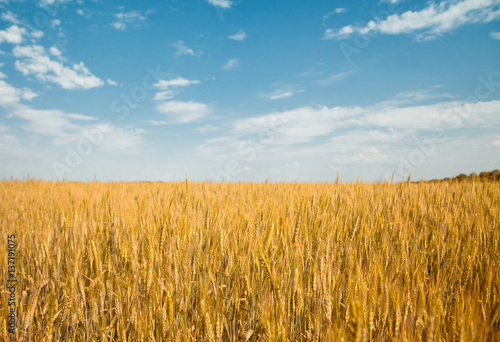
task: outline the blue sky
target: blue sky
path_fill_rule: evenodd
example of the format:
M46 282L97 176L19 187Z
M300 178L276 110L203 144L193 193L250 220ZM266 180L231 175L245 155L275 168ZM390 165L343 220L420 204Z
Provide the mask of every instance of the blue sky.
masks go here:
M500 168L500 0L400 1L199 0L121 1L48 0L32 1L0 0L0 179L31 177L53 180L180 180L249 181L333 181L339 173L341 179L370 181L393 178L431 179Z

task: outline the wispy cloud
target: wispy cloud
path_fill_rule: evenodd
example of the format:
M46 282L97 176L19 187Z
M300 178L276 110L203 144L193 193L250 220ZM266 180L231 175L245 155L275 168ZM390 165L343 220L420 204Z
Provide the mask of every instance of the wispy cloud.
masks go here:
M237 41L242 41L246 40L247 36L246 32L242 30L239 31L239 32L233 35L228 36L229 39Z
M231 8L232 4L233 3L229 0L207 0L211 5L222 8Z
M199 84L201 82L198 80L190 80L180 77L168 80L160 80L152 86L162 91L155 93L153 100L168 100L173 98L175 94L172 88L185 87L195 84Z
M76 13L81 16L85 18L85 19L89 19L91 18L93 13L90 9L84 8L80 8L76 10Z
M80 127L77 123L73 122L73 120L87 121L88 120L96 120L93 118L77 114L72 115L60 110L46 110L34 109L27 106L19 106L12 111L12 115L27 121L29 123L23 126L25 130L42 135L56 137L54 138L65 140L78 131ZM65 144L58 141L57 144Z
M491 37L494 39L500 40L500 31L498 32L491 32Z
M154 88L155 87L159 89L165 90L171 87L185 87L194 84L198 84L201 82L198 80L189 80L181 77L177 77L179 78L168 80L161 80L154 84Z
M76 113L68 113L58 109L36 109L23 103L23 100L30 100L37 95L27 88L19 89L12 86L3 80L0 80L0 104L8 113L7 118L15 117L22 120L19 128L36 136L43 136L51 138L51 142L55 146L74 144L84 140L84 130L91 130L95 128L99 125L96 117L89 116ZM142 136L145 132L139 129L124 129L110 125L106 125L106 137L98 148L103 151L115 153L123 153L138 152L144 141ZM17 148L16 139L11 139L7 141L0 142L4 147ZM5 131L3 128L7 126L0 125L0 131Z
M14 117L21 120L20 128L36 137L43 136L50 138L52 145L57 146L76 144L87 139L83 132L99 128L107 136L97 148L104 152L127 154L140 152L144 143L143 135L144 131L140 129L124 129L109 124L105 125L96 122L98 118L76 113L68 113L58 109L36 109L21 102L25 100L29 100L37 95L27 88L19 89L12 86L0 79L0 105L8 111L8 118ZM25 155L31 151L21 149L17 139L13 136L9 139L0 141L0 149L15 150Z
M111 26L118 30L126 31L128 25L132 25L135 27L140 27L141 23L147 19L146 14L148 14L142 11L134 10L129 12L121 12L114 14L116 20L110 24Z
M166 90L155 93L153 99L159 101L169 100L173 98L174 98L175 93L171 90Z
M18 58L15 63L15 68L26 76L32 75L40 81L54 83L59 85L65 89L88 89L102 86L104 82L89 71L81 61L79 64L74 64L70 67L65 66L59 61L51 60L42 46L37 45L31 46L16 46L13 51L14 56Z
M326 73L322 71L308 70L303 72L302 72L297 76L304 77L313 77L320 76L325 74Z
M334 14L338 14L343 13L348 11L346 10L348 9L339 7L340 8L336 8L332 11L323 16L323 21L326 21L330 16Z
M10 22L13 24L17 25L21 24L20 20L18 19L17 15L16 15L10 11L7 11L1 14L1 19L4 21Z
M425 90L410 91L397 94L394 101L398 102L400 104L420 102L439 99L452 99L456 97L452 95L445 93L432 93L430 88Z
M240 65L240 63L238 59L232 58L233 59L229 59L222 67L222 69L226 70L230 70L236 68Z
M170 101L168 102L160 103L155 107L157 111L161 113L166 115L167 119L164 123L173 123L180 124L192 122L197 121L205 117L209 114L209 108L207 104L191 101L187 102L179 101Z
M196 52L192 49L187 46L184 41L180 40L179 40L176 42L169 45L175 47L176 51L176 55L180 56L183 55L199 56L201 53L201 51Z
M276 90L270 93L264 93L262 92L257 95L258 97L263 98L270 100L277 100L282 99L289 98L297 94L302 93L305 91L301 89L295 89L298 87L294 86L288 86Z
M53 5L57 3L66 3L72 1L70 0L40 0L39 4L41 5L39 6L45 7L43 6L48 6Z
M56 57L62 57L62 52L55 46L53 46L49 48L49 50L50 54L51 54Z
M318 85L322 86L326 86L330 85L351 74L353 73L350 71L346 71L348 72L343 72L331 75L331 76L324 78L318 81L317 82Z
M388 17L384 20L373 20L369 22L364 26L348 25L338 29L328 29L324 32L323 39L335 39L339 40L348 38L356 34L363 34L377 33L390 35L407 34L414 34L417 40L424 40L433 39L445 33L469 24L491 22L500 18L499 0L468 0L456 1L446 0L439 3L429 2L424 9L417 11L408 11L401 14L394 14Z
M195 129L201 133L205 133L219 130L219 127L213 126L215 125L208 124L207 125L196 127Z
M54 19L50 21L51 28L54 29L55 29L61 25L61 21L58 19Z
M296 93L290 91L286 91L286 92L277 93L269 96L268 98L271 100L276 100L291 97Z
M169 122L164 120L150 120L150 123L155 126L161 126L169 124Z
M20 89L12 86L8 83L0 79L0 106L6 108L16 105L22 100L27 100L29 101L38 95L34 93L31 89L27 88ZM0 78L5 78L4 74L0 73Z

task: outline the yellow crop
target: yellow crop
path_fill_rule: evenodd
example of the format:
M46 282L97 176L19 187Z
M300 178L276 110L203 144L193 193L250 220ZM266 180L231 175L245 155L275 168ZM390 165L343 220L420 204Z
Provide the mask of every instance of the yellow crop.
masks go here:
M8 275L7 236L14 233L16 242L16 339L30 341L406 341L500 341L500 185L490 180L464 182L347 184L265 183L58 183L29 180L0 182L0 229L3 241L0 262L0 277L3 281L0 311L0 339L8 342Z

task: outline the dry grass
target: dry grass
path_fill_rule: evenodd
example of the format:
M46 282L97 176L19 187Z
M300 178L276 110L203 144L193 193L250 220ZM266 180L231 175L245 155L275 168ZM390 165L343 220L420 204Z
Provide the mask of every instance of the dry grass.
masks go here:
M0 183L0 228L4 241L9 233L17 235L18 317L18 339L24 329L25 340L36 341L265 341L298 340L347 341L500 341L500 185L489 181L451 183L305 184L123 183L56 183L32 181ZM0 333L6 341L7 293L4 285L1 300ZM0 267L1 280L7 277L7 252L5 247Z

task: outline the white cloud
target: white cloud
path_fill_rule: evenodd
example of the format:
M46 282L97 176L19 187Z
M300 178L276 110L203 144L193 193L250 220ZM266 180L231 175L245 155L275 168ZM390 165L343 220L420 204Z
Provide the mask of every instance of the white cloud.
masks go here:
M34 93L31 89L27 88L23 88L22 91L21 95L22 99L29 101L30 101L34 98L39 96L38 94Z
M197 56L202 52L196 52L192 49L187 46L184 41L180 40L178 40L178 41L169 45L176 48L176 55L180 56L181 55L188 55Z
M43 6L47 6L54 5L56 3L64 3L72 1L70 0L40 0L40 6L45 7Z
M154 84L153 86L159 89L164 90L165 90L171 87L185 87L194 84L198 84L201 82L198 80L189 80L181 77L177 77L179 78L168 80L161 80Z
M500 31L498 32L491 32L491 37L494 39L500 40Z
M375 163L384 161L388 159L389 158L386 154L381 154L377 148L372 147L370 148L363 148L362 152L359 153L353 157L353 160L357 162L368 163Z
M116 21L110 24L111 26L118 30L122 30L122 31L126 30L128 25L133 24L137 27L143 22L147 19L144 12L135 10L128 12L121 12L114 14Z
M344 126L348 120L360 115L363 113L363 109L359 107L339 107L329 108L324 106L322 107L304 107L277 113L272 113L261 116L241 119L238 119L234 124L233 132L237 135L241 136L258 134L268 130L273 127L283 127L279 130L281 138L276 140L277 143L284 144L290 144L301 143L310 141L316 137L323 136L331 133L336 129Z
M364 119L362 123L365 125L372 125L381 127L404 128L412 127L416 129L429 130L440 128L445 129L464 128L468 127L481 126L489 124L496 124L500 123L499 119L495 118L494 113L500 109L500 101L469 103L461 101L451 101L447 102L441 102L430 105L421 105L391 108L374 108Z
M82 133L85 131L91 131L98 129L104 136L102 141L97 148L102 151L113 153L131 154L139 151L144 142L143 135L145 132L140 129L125 129L117 127L113 125L100 123L91 123L98 120L96 118L75 113L66 113L60 110L52 109L45 110L35 109L25 105L18 104L11 109L10 115L21 119L28 122L21 126L24 130L40 135L52 138L53 145L58 146L77 144L82 141L86 141L89 139Z
M52 60L48 57L43 47L38 45L31 46L16 46L13 51L14 56L18 58L15 63L15 68L26 76L32 75L42 82L49 82L57 84L66 89L88 89L101 86L105 83L89 71L82 62L74 64L70 67L64 66L61 62Z
M202 126L194 128L201 133L205 133L220 130L218 129L220 128L213 125L209 124Z
M10 113L14 116L30 122L23 127L28 131L42 135L63 139L67 138L75 133L81 128L79 125L72 122L72 116L60 110L44 110L34 109L23 105L19 105ZM83 116L75 116L79 118ZM91 117L83 117L87 119Z
M323 21L326 21L330 16L334 14L338 14L346 12L348 10L345 8L338 7L340 8L336 8L332 11L323 16Z
M166 91L156 92L153 98L155 100L168 100L173 98L174 96L174 92L171 90L164 90Z
M39 39L43 37L44 35L43 31L39 30L35 30L30 33L30 37L37 39Z
M297 89L298 90L292 89L295 87L287 87L289 88L279 89L271 93L260 93L259 92L258 97L265 98L271 100L277 100L291 97L299 93L305 92L303 91L305 90Z
M461 101L451 101L425 106L420 105L392 107L384 103L361 107L305 107L235 120L232 131L217 137L211 137L195 148L197 156L211 162L215 177L225 170L228 162L237 163L239 170L249 167L254 170L251 174L240 173L234 178L256 179L268 177L270 169L281 169L280 165L288 166L285 173L276 174L281 179L308 178L314 175L315 179L333 179L337 170L343 175L359 176L365 179L375 180L395 170L399 176L405 176L399 168L401 159L407 158L411 152L425 146L430 152L424 156L426 164L418 172L425 172L430 166L434 174L443 170L453 171L466 154L475 160L465 162L480 168L496 153L499 145L498 132L483 135L484 129L499 128L500 119L496 114L500 109L500 101L469 103ZM436 129L444 129L445 140L431 142ZM483 148L473 151L474 144ZM464 117L457 113L467 113ZM299 165L300 169L291 167Z
M110 153L133 154L140 153L144 144L144 135L145 131L140 129L125 129L112 126L109 131L105 136L102 143L99 147L100 150Z
M121 22L114 22L110 24L112 25L111 26L118 30L122 30L122 31L126 30L126 24Z
M332 75L326 78L317 81L318 85L322 86L326 86L330 85L347 76L353 73L350 71L346 71L348 72L343 72L335 74Z
M58 19L55 19L51 20L51 28L54 29L58 27L61 23L62 22Z
M117 86L118 84L117 82L108 78L109 79L106 79L107 84L113 86Z
M279 93L269 96L269 97L270 100L274 100L286 98L291 97L294 95L294 92L288 91L280 93Z
M1 18L3 21L7 21L12 23L13 24L17 25L21 24L17 16L10 11L7 11L1 14Z
M230 59L229 59L223 67L222 65L222 69L226 70L230 70L235 68L239 66L240 64L239 60L234 58Z
M424 9L417 11L408 11L401 14L394 14L388 17L384 20L373 20L364 26L358 26L348 25L338 29L327 29L324 33L323 39L345 39L357 34L363 34L378 33L390 35L407 34L415 34L417 39L422 40L426 40L435 38L440 35L462 26L474 23L485 23L500 19L499 0L466 0L458 1L446 0L437 4L433 2L429 2Z
M152 86L162 91L156 93L153 98L155 100L168 100L174 98L174 91L170 88L185 87L195 84L199 84L201 82L198 80L190 80L180 77L175 79L165 80L160 80Z
M52 55L57 57L61 57L62 56L62 52L57 48L58 47L52 46L49 50Z
M167 102L161 103L155 107L157 111L163 114L166 114L169 123L187 123L199 120L203 118L209 114L209 107L205 104L191 101L187 102L177 101L171 101Z
M160 126L167 125L168 123L167 121L161 120L150 120L149 122L155 126Z
M3 80L0 80L0 106L5 107L11 107L16 105L23 99L29 101L38 96L38 95L34 93L31 89L27 88L19 89L14 87L8 83ZM5 75L1 74L4 76L0 78L5 78Z
M96 150L117 154L127 154L141 152L144 141L143 137L144 131L140 129L124 129L107 124L95 123L98 118L75 113L68 113L55 109L35 109L20 102L24 99L30 99L37 95L28 89L17 89L0 79L0 105L7 110L6 119L15 118L23 121L18 127L29 133L28 137L24 135L22 139L12 134L5 134L14 130L0 123L0 163L7 168L2 169L4 174L19 175L19 167L32 173L34 162L37 166L35 172L40 172L43 163L47 166L46 170L51 170L46 175L53 177L51 164L55 159L54 155L49 155L34 152L24 148L22 143L30 140L32 145L41 143L41 135L51 139L51 144L55 146L67 146L67 148L77 148L81 142L88 142L88 135L84 134L85 131L95 132L96 129L104 135L102 141L95 146Z
M245 31L241 30L239 32L233 35L228 36L229 39L237 41L244 41L247 37L247 35Z
M303 107L292 110L236 120L233 131L237 136L255 135L274 127L282 127L279 131L280 138L274 141L278 144L295 144L312 141L316 137L329 135L338 130L366 129L371 130L375 127L382 129L395 129L399 131L421 129L419 130L449 129L495 125L500 124L500 119L494 114L500 110L500 101L469 103L461 101L453 101L449 102L442 102L430 105L419 105L395 107L383 103L365 107L354 106L350 107Z
M23 40L23 36L27 34L27 32L25 28L17 26L18 25L13 25L11 26L5 30L1 30L0 33L0 43L6 42L8 43L17 44L21 44Z
M455 97L450 94L440 93L431 93L429 89L425 90L403 92L396 95L394 102L401 104L426 101L429 100L433 100L443 98L453 99Z
M20 101L20 91L6 82L2 80L0 80L0 106L4 107L16 104Z
M228 0L207 0L209 3L217 7L224 8L231 8L232 4L232 2Z

